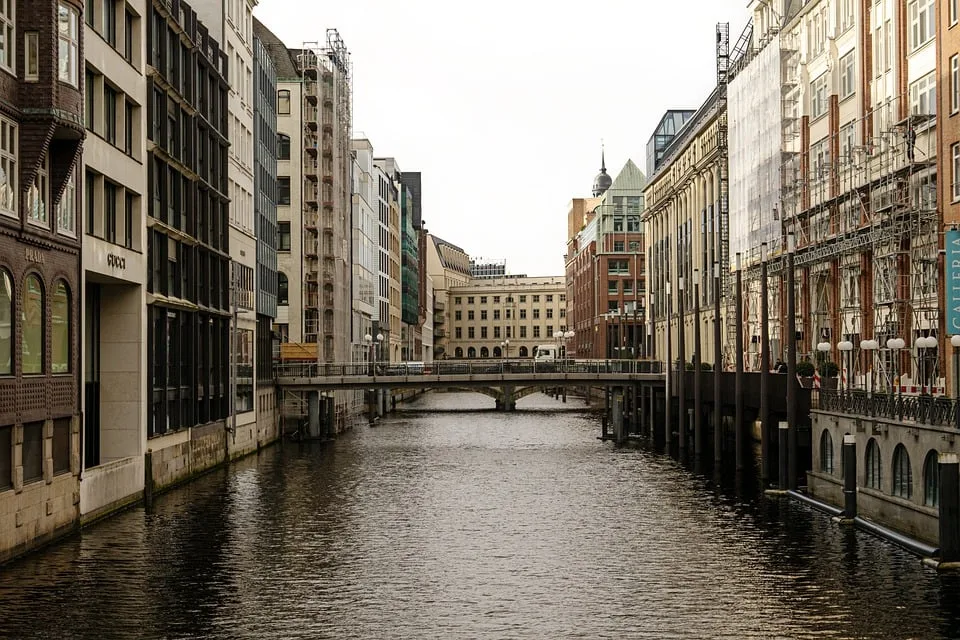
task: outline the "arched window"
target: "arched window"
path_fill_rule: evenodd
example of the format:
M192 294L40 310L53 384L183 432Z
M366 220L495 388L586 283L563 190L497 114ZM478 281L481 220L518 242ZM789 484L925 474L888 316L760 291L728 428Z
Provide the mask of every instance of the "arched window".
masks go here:
M493 355L495 358L499 358L503 356L502 355L501 347L497 346L493 348Z
M467 351L467 357L471 359L476 357L476 349L473 347L469 347Z
M820 443L820 470L825 473L834 474L834 450L832 437L829 431L824 429L821 436Z
M35 275L29 275L25 280L25 284L22 296L22 374L43 374L44 336L44 292L39 278Z
M898 444L894 451L893 460L893 495L903 498L908 499L912 497L912 472L909 454L903 444Z
M867 444L865 462L865 483L868 488L881 489L881 460L879 447L875 439L871 438Z
M521 346L519 349L519 357L528 357L529 354L528 349L526 346Z
M65 283L61 281L56 284L53 291L52 302L52 360L51 369L54 374L70 372L71 338L71 316L70 294Z
M489 352L488 348L484 346L485 347L481 347L480 352L480 359L484 359L489 357Z
M455 358L463 358L463 351L462 347L457 347L455 350Z
M284 134L278 134L277 139L277 160L290 160L290 137Z
M9 375L13 373L13 329L13 295L12 280L8 271L0 268L0 375Z
M286 275L282 272L278 272L278 286L277 305L289 305L288 280Z
M277 95L277 113L281 115L290 115L291 98L291 94L289 90L278 90Z
M923 468L924 486L924 505L930 507L939 507L939 474L938 451L932 450L926 455Z

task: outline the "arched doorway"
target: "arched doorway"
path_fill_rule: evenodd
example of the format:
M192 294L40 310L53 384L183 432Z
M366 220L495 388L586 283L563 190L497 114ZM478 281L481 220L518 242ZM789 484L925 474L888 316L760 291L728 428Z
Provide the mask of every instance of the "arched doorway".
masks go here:
M481 359L485 359L489 357L489 352L488 348L484 346L485 347L481 347L480 352L480 357Z
M463 351L462 347L457 347L455 350L455 358L459 359L464 357L463 356Z
M501 348L498 346L493 348L493 356L494 358L498 358L502 357L502 353Z
M519 357L528 357L529 355L528 348L525 346L521 346L519 349Z
M467 351L467 357L471 359L476 357L476 349L473 347L469 347Z

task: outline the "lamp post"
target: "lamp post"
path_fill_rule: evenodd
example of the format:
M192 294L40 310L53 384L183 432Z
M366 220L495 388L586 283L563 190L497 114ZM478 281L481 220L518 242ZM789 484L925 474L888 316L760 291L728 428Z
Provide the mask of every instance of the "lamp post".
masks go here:
M920 372L921 384L921 393L932 395L932 376L928 376L927 371L928 349L938 349L938 344L936 338L932 336L921 336L916 339L915 346L917 349L918 371Z
M950 342L953 347L954 359L954 404L955 426L960 430L960 334L952 336Z
M368 333L364 335L364 340L367 345L368 375L372 376L374 375L373 352L374 347L373 344L373 338L371 334Z
M860 344L861 350L866 351L870 360L869 374L865 377L865 385L867 393L872 396L874 384L873 383L873 352L879 349L879 342L873 338L872 340L862 340Z
M797 349L796 338L796 307L795 284L795 234L791 231L787 236L787 308L788 354L787 406L788 438L788 490L797 490L797 465L798 461L797 420L797 393L796 362Z
M841 356L841 383L844 376L844 368L846 371L846 385L841 384L841 392L845 391L842 387L846 387L846 394L849 398L851 394L851 377L853 368L852 363L852 353L854 345L850 340L844 340L837 343L837 348L840 352Z
M509 358L509 351L510 343L509 339L506 339L500 343L502 350L502 356L505 360Z
M899 379L900 375L900 352L905 346L905 341L901 338L889 338L886 343L886 347L893 352L893 361L894 375L891 379L891 398L895 394L899 402L902 396L902 386ZM900 412L898 405L898 416ZM893 388L895 385L896 389Z
M831 343L827 341L821 341L815 346L817 353L822 354L820 358L819 357L820 363L818 363L817 369L822 371L824 362L826 362L829 353L832 349ZM825 380L825 378L821 378L821 394Z

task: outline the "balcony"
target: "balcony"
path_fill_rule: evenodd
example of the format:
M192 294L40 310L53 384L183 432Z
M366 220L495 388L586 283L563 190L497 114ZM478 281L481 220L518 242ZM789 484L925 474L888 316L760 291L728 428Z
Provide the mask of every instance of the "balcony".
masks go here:
M307 126L312 130L316 130L319 113L318 109L309 107L304 110L303 118Z
M318 304L319 296L317 292L308 292L304 297L304 307L307 308L314 309L318 308Z
M447 334L447 332L443 329L441 329L435 328L433 332L434 337L437 338L445 338Z
M446 309L446 303L444 302L435 300L433 307L435 312L444 312Z
M309 133L304 136L303 142L305 151L315 156L318 152L319 138L316 134Z
M304 95L308 102L316 105L319 95L317 82L308 78L304 83Z
M445 324L445 315L441 313L442 314L435 314L434 317L433 321L435 326Z
M310 156L304 156L304 175L309 179L315 181L318 177L320 166L316 159Z
M318 203L318 190L316 185L305 185L303 198L305 202L310 203Z
M314 210L309 210L304 212L303 217L304 223L304 227L312 231L316 230L319 222L320 216L319 212Z

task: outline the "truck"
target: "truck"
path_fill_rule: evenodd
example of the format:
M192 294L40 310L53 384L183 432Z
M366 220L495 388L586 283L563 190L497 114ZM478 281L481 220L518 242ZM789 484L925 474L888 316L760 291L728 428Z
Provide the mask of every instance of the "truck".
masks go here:
M559 348L555 345L540 345L535 348L534 360L537 362L546 361L556 361L560 359Z

